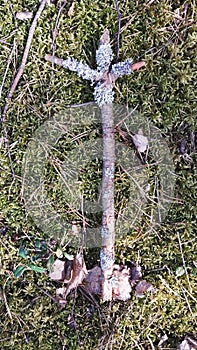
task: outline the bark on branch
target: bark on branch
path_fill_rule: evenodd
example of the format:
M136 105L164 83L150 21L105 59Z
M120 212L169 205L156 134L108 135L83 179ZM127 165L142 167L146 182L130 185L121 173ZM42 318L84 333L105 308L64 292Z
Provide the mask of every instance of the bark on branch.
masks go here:
M102 183L102 226L101 230L102 244L100 255L101 270L103 275L101 286L102 299L103 301L112 300L112 286L110 282L110 278L112 277L114 262L115 225L114 208L114 179L115 157L115 148L114 129L113 108L113 104L106 104L101 107L102 128L103 136L103 160Z

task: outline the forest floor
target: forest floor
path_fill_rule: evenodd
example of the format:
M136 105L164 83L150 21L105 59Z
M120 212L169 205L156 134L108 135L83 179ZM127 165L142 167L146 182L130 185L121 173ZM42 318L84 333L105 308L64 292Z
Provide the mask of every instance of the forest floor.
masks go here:
M71 293L64 308L60 311L54 300L55 290L63 284L51 279L48 274L55 259L63 259L77 252L82 247L77 235L85 221L87 230L100 227L100 212L82 211L83 201L98 202L99 186L102 174L102 159L98 154L88 155L96 139L102 137L99 121L94 118L97 113L89 102L93 102L93 90L88 81L81 80L77 75L45 61L45 54L54 54L60 58L72 57L87 63L91 68L96 68L95 55L99 39L105 28L109 28L115 57L117 50L118 17L114 1L96 1L78 0L72 7L72 1L57 1L46 5L37 23L24 71L11 99L6 100L13 80L20 65L32 19L17 19L16 12L32 11L34 16L40 4L38 0L2 0L0 7L0 86L1 114L7 101L9 105L6 115L1 120L0 157L0 312L0 348L17 350L104 349L157 349L160 341L165 334L166 340L159 349L177 349L178 344L189 334L195 337L197 326L197 250L196 219L197 215L196 172L196 119L197 115L196 94L196 27L195 0L183 1L120 1L119 8L121 15L119 60L123 61L130 57L136 62L144 60L147 65L138 72L118 80L115 89L115 105L129 108L133 117L123 123L123 130L135 134L142 127L150 142L150 152L146 157L146 168L136 155L135 149L126 144L117 132L115 141L128 150L132 168L132 180L124 170L128 163L117 163L115 181L115 206L117 222L117 233L115 250L117 263L128 264L135 262L141 267L143 277L154 286L155 293L146 293L142 299L133 292L129 301L101 303L98 297L87 296L82 289ZM33 192L40 177L43 181L42 191L37 194L51 210L45 224L43 210L33 208ZM99 264L99 245L86 245L83 250L87 269ZM43 165L37 157L38 144L32 142L38 135L42 135L41 141L45 140ZM29 180L33 185L28 188L25 179L27 158L29 162ZM55 119L61 135L52 135L51 126ZM154 201L143 202L142 192L157 197ZM72 179L77 171L81 197ZM65 106L83 104L73 114ZM116 123L121 122L122 115L117 107ZM60 223L68 223L63 238ZM68 244L73 236L77 237L72 245ZM94 115L93 121L89 118L91 110ZM155 160L157 166L151 167ZM72 168L72 160L76 166Z

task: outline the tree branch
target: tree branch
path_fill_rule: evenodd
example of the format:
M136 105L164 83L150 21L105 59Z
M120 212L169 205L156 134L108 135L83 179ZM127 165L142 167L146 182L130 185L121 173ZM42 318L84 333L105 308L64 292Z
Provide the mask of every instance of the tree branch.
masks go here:
M55 63L76 72L81 77L95 83L94 92L94 99L101 109L102 126L103 136L103 161L102 184L102 226L101 230L102 244L100 255L101 272L102 276L101 281L101 292L103 301L109 301L113 299L113 294L118 287L117 278L113 279L114 265L115 224L114 207L114 179L115 157L114 119L113 116L113 86L114 82L117 78L130 73L135 70L145 65L144 61L132 65L132 59L128 59L124 62L113 64L110 71L110 68L113 56L110 44L110 40L109 31L106 29L100 39L98 49L96 53L97 70L92 70L88 65L74 59L68 58L64 60L49 55L45 55L45 59L53 63ZM116 279L116 287L114 288L114 282ZM128 281L129 274L127 278Z

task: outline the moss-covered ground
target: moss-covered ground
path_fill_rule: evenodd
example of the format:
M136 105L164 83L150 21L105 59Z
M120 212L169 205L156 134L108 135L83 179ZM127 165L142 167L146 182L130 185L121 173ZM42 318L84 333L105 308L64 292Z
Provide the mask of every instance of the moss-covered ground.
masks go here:
M51 281L47 274L28 269L18 279L13 272L19 265L33 263L38 267L49 268L49 260L64 253L77 251L39 229L25 209L23 194L22 160L28 144L38 127L68 105L93 101L93 89L89 84L63 68L51 66L44 58L45 54L51 53L52 35L61 1L45 8L38 22L25 69L22 77L11 101L4 125L7 131L10 152L16 178L14 181L4 140L5 134L2 129L0 155L0 277L0 349L24 349L54 350L67 349L155 349L164 332L168 337L165 348L175 348L187 333L195 333L197 326L197 258L196 227L197 205L196 155L193 139L195 135L197 111L196 100L196 30L195 17L196 5L195 0L181 1L164 0L160 1L119 1L121 18L120 61L132 56L134 61L145 60L147 66L140 71L118 81L115 93L115 103L134 107L160 131L168 145L173 161L176 180L172 203L164 221L151 230L144 217L130 231L127 236L116 241L116 258L117 262L138 261L142 268L143 276L154 285L156 293L139 300L133 293L129 301L106 304L94 303L82 294L71 295L65 308L60 312L56 304L46 293L54 296L58 283ZM117 15L113 1L96 1L78 0L75 5L72 16L68 16L69 1L62 11L55 43L57 57L71 56L83 60L95 68L95 54L99 38L106 26L110 31L114 53L116 49ZM14 75L19 67L26 41L31 20L23 21L15 20L15 13L26 10L36 12L40 2L35 0L2 0L0 7L0 41L1 113ZM69 212L66 198L59 185L57 167L49 162L46 166L45 185L56 210L70 222L79 219L76 212ZM87 199L94 197L97 190L97 182L101 177L101 161L88 163L79 180ZM127 177L117 168L116 181L116 199L117 209L123 207L127 197ZM65 150L71 139L61 138L52 155L60 165L64 158ZM85 257L88 267L94 266L99 260L99 249L85 249ZM87 130L81 125L74 133L78 143L82 142L77 135ZM182 155L180 148L183 139L188 141ZM73 312L76 325L68 320ZM91 134L92 139L98 135L94 128Z

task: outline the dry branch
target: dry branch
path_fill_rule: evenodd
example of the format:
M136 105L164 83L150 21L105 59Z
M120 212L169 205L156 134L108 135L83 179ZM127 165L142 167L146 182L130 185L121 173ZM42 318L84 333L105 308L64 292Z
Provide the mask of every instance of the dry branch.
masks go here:
M113 273L114 259L115 230L114 202L114 179L115 157L115 144L114 131L113 108L113 104L106 104L101 107L102 128L103 138L103 160L102 183L102 227L101 231L102 243L102 247L100 255L101 267L103 275L102 286L102 300L112 300L112 287L109 281Z
M122 286L129 284L129 272L125 275L125 269L119 271L117 276L114 260L115 227L114 208L114 179L115 157L114 121L113 116L113 88L115 80L119 77L130 74L134 70L141 68L146 63L142 62L133 64L131 59L111 65L113 55L110 43L109 31L106 29L100 39L98 48L96 55L97 69L93 70L86 64L78 61L69 57L65 60L49 55L44 56L46 60L57 64L77 73L82 78L90 81L95 84L94 91L94 97L95 101L101 109L102 126L103 136L103 158L102 193L102 226L101 230L102 246L100 254L101 274L101 296L103 301L110 301L113 297L120 300L120 290L123 290ZM129 293L126 293L126 298L124 295L124 301L127 298Z

